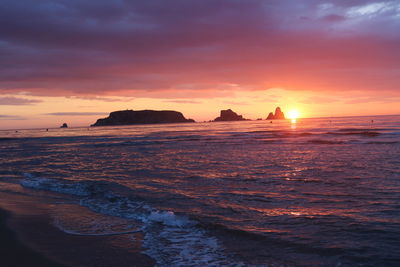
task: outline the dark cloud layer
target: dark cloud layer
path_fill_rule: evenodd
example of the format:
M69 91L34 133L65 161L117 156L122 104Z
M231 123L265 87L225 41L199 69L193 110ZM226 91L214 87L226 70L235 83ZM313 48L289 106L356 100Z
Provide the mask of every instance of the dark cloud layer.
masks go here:
M199 104L203 102L192 100L168 100L163 102L172 103L187 104Z
M59 116L85 116L102 115L108 115L108 113L100 112L57 112L53 113L47 113L42 115Z
M135 91L153 92L163 90L203 90L199 85L208 84L207 92L224 84L234 84L247 90L264 89L271 87L281 87L291 89L330 90L348 90L352 89L373 90L397 90L400 83L400 38L398 31L400 24L400 1L379 2L364 0L342 0L329 2L313 0L267 0L212 0L190 1L183 0L115 1L48 0L40 1L18 0L3 0L0 9L0 93L25 91L37 95L81 96L90 95L115 95L122 92L135 96Z
M0 97L0 105L29 105L36 104L42 102L41 100L31 99L20 98L14 97Z
M26 118L20 116L8 115L1 115L0 113L0 120L25 120Z

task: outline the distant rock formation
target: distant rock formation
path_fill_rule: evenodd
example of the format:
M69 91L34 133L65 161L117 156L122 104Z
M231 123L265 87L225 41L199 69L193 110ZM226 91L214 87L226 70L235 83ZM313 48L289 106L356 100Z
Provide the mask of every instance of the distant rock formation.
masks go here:
M238 121L247 120L241 115L239 115L231 110L232 109L227 109L229 110L221 110L220 113L220 117L215 118L214 121Z
M171 123L194 122L194 120L190 119L186 119L181 112L173 111L165 111L143 110L138 111L130 110L126 110L120 111L111 112L109 116L106 118L99 119L93 124L90 126L107 126L120 125L143 124Z
M68 127L67 123L63 123L61 127L60 125L60 128L68 128Z
M267 118L267 120L271 120L275 119L273 112L270 112Z
M275 113L274 115L271 111L269 114L267 118L267 120L280 120L285 119L284 113L281 111L280 107L278 107L275 109Z

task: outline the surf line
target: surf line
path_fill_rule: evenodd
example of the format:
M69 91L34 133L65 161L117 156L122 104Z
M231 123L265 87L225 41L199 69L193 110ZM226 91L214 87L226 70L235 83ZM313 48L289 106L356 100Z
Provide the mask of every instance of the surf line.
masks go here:
M143 230L138 230L122 232L110 233L95 233L91 234L87 233L78 233L73 231L63 230L62 231L68 234L74 235L85 236L109 236L118 235L129 234L141 232Z

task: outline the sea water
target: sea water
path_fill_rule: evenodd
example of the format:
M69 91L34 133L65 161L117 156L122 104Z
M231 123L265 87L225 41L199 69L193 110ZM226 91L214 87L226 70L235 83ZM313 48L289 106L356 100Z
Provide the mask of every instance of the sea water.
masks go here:
M54 224L66 233L88 235L113 235L143 232L143 252L153 258L159 266L400 266L400 116L374 116L368 117L326 118L277 121L258 121L137 125L131 126L37 130L0 131L0 190L12 194L60 194L76 200L66 205L60 204L54 217ZM69 204L84 207L92 212L84 216L71 216ZM108 215L108 220L101 219L103 215Z

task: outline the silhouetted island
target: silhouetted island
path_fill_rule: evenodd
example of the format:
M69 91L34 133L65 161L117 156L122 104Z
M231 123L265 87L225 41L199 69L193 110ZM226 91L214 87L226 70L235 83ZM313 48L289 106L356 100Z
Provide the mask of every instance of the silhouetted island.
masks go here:
M91 127L96 126L107 126L120 125L143 124L171 123L195 122L191 119L186 119L181 112L173 111L166 111L144 110L137 111L131 110L125 110L123 111L117 111L111 112L107 118L98 119L95 124L92 124Z
M231 110L232 109L227 109L229 110L221 110L220 113L220 117L215 118L214 121L240 121L247 120L241 115L239 115Z
M61 127L60 125L60 128L68 128L68 127L67 123L63 123Z
M267 120L280 120L285 119L284 113L281 111L280 107L278 107L275 109L275 113L274 115L271 111L269 114L267 118Z

